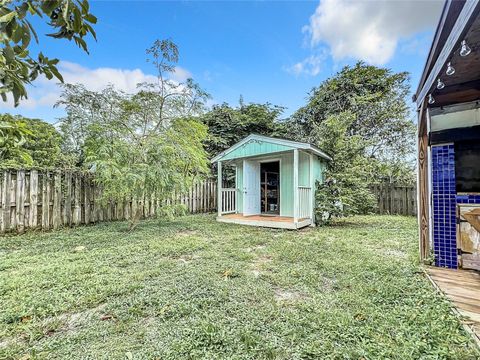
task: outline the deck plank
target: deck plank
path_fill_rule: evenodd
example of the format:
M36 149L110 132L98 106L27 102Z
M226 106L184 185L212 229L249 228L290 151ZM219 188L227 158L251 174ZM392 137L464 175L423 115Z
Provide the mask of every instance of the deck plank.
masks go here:
M462 320L463 325L467 327L474 337L476 342L480 347L480 273L470 270L456 270L432 267L428 267L426 271L431 281L435 283L439 290L443 292L447 298L451 300L458 313L466 318Z

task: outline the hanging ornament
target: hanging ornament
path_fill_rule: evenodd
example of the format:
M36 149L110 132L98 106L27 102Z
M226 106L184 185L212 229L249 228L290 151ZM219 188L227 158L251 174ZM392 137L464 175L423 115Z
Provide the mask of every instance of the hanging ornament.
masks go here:
M451 63L450 61L447 65L446 74L449 76L453 75L455 73L455 69L454 68L451 64Z
M460 56L464 57L468 56L471 52L472 51L470 47L467 44L465 40L464 39L461 43Z
M444 88L445 86L445 85L441 80L439 77L437 80L437 83L436 88L440 90Z

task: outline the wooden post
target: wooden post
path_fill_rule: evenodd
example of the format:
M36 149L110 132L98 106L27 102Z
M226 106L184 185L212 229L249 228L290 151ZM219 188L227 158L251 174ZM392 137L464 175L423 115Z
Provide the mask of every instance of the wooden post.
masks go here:
M3 218L1 231L6 232L10 230L10 216L11 206L10 193L11 175L11 171L5 171L4 176L2 190L2 198Z
M73 219L73 223L78 226L81 222L81 177L80 179L81 174L79 173L75 173L74 190L74 206Z
M72 222L72 218L71 214L72 210L71 198L72 194L72 176L71 172L67 171L66 173L65 171L65 189L66 187L65 193L64 214L64 225L69 226L71 226Z
M89 224L91 220L91 196L90 198L91 190L91 180L90 178L87 174L84 178L84 220L85 224Z
M315 224L315 194L316 190L314 174L313 175L314 167L314 156L313 154L309 154L309 169L310 181L309 179L311 191L311 203L310 214L312 222L312 226L316 225Z
M38 171L33 169L30 173L30 190L29 201L30 205L29 210L30 213L29 218L29 224L30 228L34 229L37 227L38 211Z
M55 172L54 180L54 184L53 205L53 229L57 229L61 226L62 222L61 203L62 198L61 179L61 173L58 171Z
M25 170L18 170L17 173L16 186L17 184L16 195L16 220L17 230L19 233L23 233L25 229Z
M42 229L47 231L50 227L50 183L49 179L50 175L48 171L44 172L43 176L42 187Z
M218 166L217 173L218 171L217 178L217 187L218 191L217 200L218 216L221 216L222 210L222 162L220 161L219 160L217 164Z
M425 260L429 255L430 248L429 227L429 209L428 162L428 143L427 120L425 102L423 102L419 114L418 150L418 190L418 210L419 232L419 239L420 257L421 261Z
M293 152L293 204L294 208L293 209L293 213L294 223L298 223L298 204L299 200L298 191L298 174L299 156L298 149L294 149Z

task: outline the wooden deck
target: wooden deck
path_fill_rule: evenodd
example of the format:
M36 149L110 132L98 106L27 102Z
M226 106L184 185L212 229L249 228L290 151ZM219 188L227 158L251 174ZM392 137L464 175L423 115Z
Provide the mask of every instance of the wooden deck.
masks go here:
M460 315L467 317L462 322L464 326L472 335L480 347L480 273L472 270L456 270L432 267L428 267L427 272L430 279L439 290L444 293L446 297L450 299Z
M293 217L280 216L270 215L255 215L245 216L240 213L235 214L227 214L217 217L217 221L247 225L254 226L277 228L296 229L311 225L311 219L299 219L297 223L295 223Z

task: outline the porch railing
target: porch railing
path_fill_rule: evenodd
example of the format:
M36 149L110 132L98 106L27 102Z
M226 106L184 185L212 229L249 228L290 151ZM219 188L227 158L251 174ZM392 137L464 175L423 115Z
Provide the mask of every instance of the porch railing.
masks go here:
M236 211L236 203L237 199L236 192L237 194L237 189L233 188L222 188L221 191L222 196L221 203L221 214L235 213Z
M300 186L298 188L298 198L299 200L298 205L299 203L298 210L298 218L300 219L311 218L311 208L312 204L311 189L310 187Z

